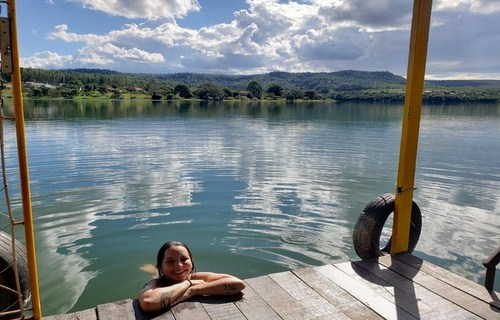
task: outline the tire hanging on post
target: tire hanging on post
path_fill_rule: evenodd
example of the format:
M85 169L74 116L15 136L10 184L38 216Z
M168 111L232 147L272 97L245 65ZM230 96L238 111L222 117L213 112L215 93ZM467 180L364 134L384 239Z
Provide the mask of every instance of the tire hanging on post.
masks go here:
M4 286L0 288L0 312L19 309L18 296L16 292L16 287L15 276L13 266L12 239L10 235L0 230L0 285ZM19 279L21 290L22 298L24 305L28 304L31 298L31 292L29 282L29 275L27 266L26 249L22 243L16 240L16 262L19 274ZM11 290L3 288L4 287L10 288ZM11 318L7 315L7 319ZM15 316L16 314L11 315Z
M364 260L379 257L385 252L389 252L392 236L385 248L380 248L380 237L385 223L390 214L394 212L395 206L395 197L391 194L384 194L368 204L363 211L363 213L359 218L355 226L353 234L353 242L355 250L359 257ZM421 211L415 202L413 202L411 216L410 235L408 252L412 252L415 248L419 239L421 233L422 221Z

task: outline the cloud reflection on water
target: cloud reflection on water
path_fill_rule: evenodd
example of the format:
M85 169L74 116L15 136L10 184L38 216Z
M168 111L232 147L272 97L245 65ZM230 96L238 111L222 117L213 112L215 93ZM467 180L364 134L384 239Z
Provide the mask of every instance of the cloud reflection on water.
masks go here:
M80 298L92 295L88 291L112 271L98 261L113 253L112 240L128 241L127 233L138 234L137 245L152 242L155 246L169 230L180 234L198 232L206 249L218 250L219 246L237 255L252 257L290 268L311 264L323 264L338 258L354 258L351 240L352 227L365 205L379 194L392 191L395 177L400 127L399 108L389 106L317 106L306 112L304 108L282 107L190 107L185 111L162 105L128 117L110 112L108 120L64 121L60 120L27 122L28 130L39 247L43 253L40 265L45 299L51 301L50 312L67 312ZM480 261L499 243L500 180L499 149L489 136L498 130L498 118L485 113L475 118L473 111L465 109L451 110L433 108L424 114L416 196L424 215L423 233L417 251L477 281ZM492 153L486 158L476 151L485 149ZM129 257L130 264L145 264ZM43 118L43 108L35 114Z

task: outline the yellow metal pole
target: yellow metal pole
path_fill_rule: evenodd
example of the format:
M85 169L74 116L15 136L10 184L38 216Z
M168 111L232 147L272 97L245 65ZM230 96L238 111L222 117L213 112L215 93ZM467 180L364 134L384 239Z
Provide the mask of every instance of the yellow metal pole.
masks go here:
M430 22L432 7L432 0L415 0L414 2L409 56L407 74L406 94L405 101L398 173L393 230L392 235L391 254L399 253L408 251L412 204L415 174L420 118L424 81Z
M41 308L35 246L35 239L32 215L31 196L30 192L29 177L24 126L24 113L21 84L21 76L19 60L19 53L17 33L16 11L15 0L8 0L8 12L10 24L10 30L12 61L12 82L13 98L15 113L19 164L24 221L28 265L31 287L33 315L36 320L41 319Z

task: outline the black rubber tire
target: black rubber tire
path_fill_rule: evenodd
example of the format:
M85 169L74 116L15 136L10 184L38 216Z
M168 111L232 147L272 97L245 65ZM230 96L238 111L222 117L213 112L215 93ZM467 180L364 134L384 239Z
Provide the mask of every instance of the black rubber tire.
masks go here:
M11 236L0 230L0 284L16 291L16 285L14 271L12 267L13 260L11 244ZM23 301L25 305L28 304L31 297L31 292L29 282L29 275L27 266L26 249L20 241L16 241L16 261L19 273L20 284L23 295ZM0 311L14 310L19 308L17 295L10 291L2 288L0 288Z
M394 210L395 206L395 197L391 194L384 194L368 204L363 211L364 212L359 218L355 226L353 234L353 242L355 250L359 257L364 260L379 257L385 252L389 252L391 239L383 249L380 248L380 239L382 230L387 219ZM418 242L421 233L422 221L421 211L414 201L412 207L409 246L408 252L412 252L415 248Z

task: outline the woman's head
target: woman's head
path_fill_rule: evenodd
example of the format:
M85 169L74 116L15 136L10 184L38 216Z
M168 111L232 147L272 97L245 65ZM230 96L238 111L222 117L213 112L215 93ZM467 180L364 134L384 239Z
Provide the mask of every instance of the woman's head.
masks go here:
M175 283L183 281L189 278L190 274L194 271L195 267L191 251L184 243L177 241L167 241L159 250L157 256L157 267L160 279L167 282L171 282Z

